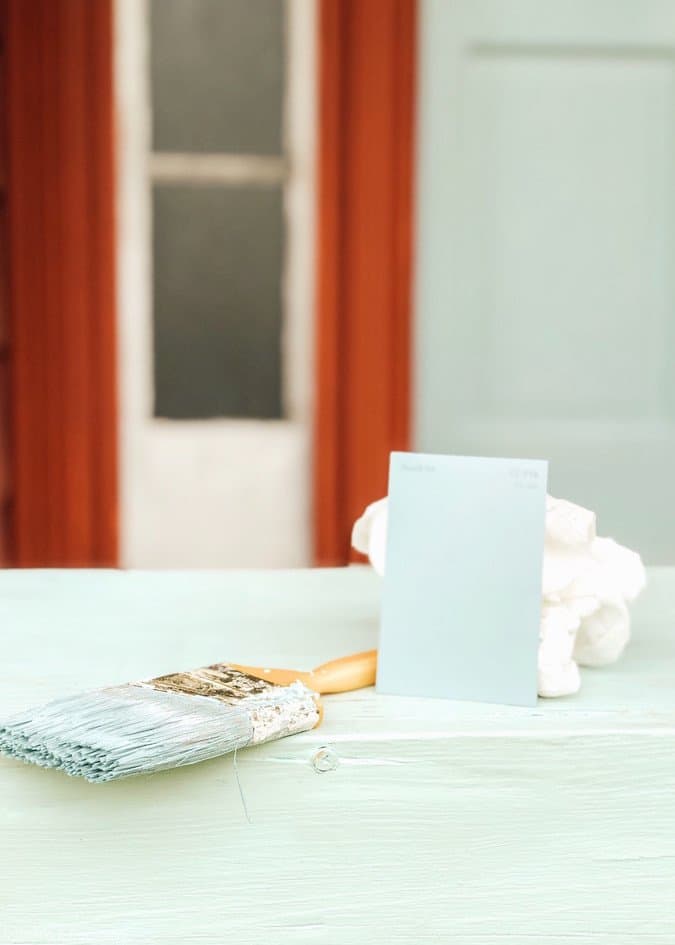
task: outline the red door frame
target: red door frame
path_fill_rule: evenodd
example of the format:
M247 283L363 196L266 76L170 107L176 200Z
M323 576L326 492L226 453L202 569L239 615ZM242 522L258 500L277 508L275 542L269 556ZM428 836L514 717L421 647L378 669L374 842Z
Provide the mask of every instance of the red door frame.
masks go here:
M10 352L6 254L7 234L6 151L6 107L5 84L6 17L7 7L6 0L0 0L0 567L8 566L11 562L11 498L12 488L10 466L9 419L9 382Z
M117 561L117 475L113 101L113 0L7 0L8 226L12 370L11 374L14 562L20 566L111 565Z
M416 0L321 0L319 36L319 147L317 401L315 419L314 502L314 546L317 565L343 564L348 562L351 525L367 503L386 494L389 451L409 447L410 403L412 221Z

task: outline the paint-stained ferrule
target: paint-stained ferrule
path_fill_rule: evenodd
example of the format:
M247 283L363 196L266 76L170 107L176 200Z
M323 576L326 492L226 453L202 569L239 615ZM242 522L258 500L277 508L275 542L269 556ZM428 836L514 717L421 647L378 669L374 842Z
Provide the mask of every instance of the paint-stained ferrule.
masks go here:
M249 744L253 745L313 728L319 720L319 708L317 695L299 682L286 686L279 686L235 669L225 663L218 663L200 669L158 677L138 685L149 687L162 691L172 691L214 699L229 705L239 706L249 714L252 730Z

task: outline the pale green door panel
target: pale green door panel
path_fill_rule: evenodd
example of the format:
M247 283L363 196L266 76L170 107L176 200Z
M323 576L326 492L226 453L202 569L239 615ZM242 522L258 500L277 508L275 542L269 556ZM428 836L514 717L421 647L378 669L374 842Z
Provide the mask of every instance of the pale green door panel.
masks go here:
M675 3L653 0L567 3L536 0L423 0L421 7L419 100L416 331L415 447L425 451L542 457L550 460L550 490L598 510L601 530L640 550L652 562L675 562L675 513L671 512L675 479Z

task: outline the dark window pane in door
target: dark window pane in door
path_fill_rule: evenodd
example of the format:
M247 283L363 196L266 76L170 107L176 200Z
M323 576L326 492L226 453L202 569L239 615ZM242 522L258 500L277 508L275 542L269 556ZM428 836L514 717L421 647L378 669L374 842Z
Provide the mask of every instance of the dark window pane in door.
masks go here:
M281 389L281 278L283 231L281 188L229 188L166 185L154 187L154 344L155 416L182 419L217 417L279 418L282 414Z
M281 132L284 74L284 0L152 0L150 37L153 126L153 151L164 151L280 154L282 149Z

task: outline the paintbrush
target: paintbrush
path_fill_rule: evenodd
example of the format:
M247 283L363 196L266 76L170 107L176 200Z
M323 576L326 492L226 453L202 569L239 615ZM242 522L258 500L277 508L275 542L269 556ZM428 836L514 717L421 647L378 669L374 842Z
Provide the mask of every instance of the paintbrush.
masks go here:
M368 651L328 662L309 672L269 669L221 663L194 670L79 694L18 713L0 725L0 750L10 756L46 767L54 767L96 783L200 762L236 750L314 728L322 721L322 706L318 695L348 691L375 684L376 651Z

